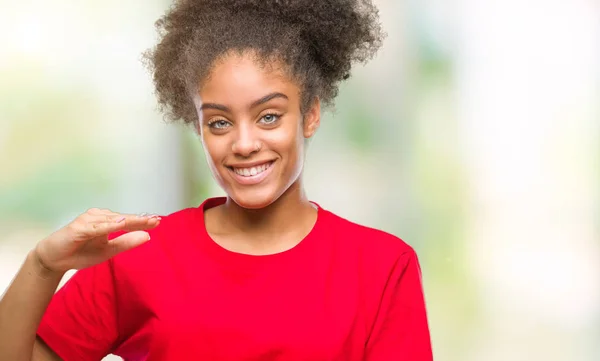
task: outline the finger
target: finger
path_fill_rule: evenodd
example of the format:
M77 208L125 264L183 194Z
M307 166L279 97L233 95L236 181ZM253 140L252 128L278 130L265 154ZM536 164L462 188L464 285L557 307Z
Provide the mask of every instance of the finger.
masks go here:
M134 231L120 236L108 242L110 257L111 257L128 250L132 249L141 245L145 243L150 240L150 236L147 232L141 231Z
M161 221L161 217L157 215L145 214L147 215L128 215L123 217L116 220L117 223L122 223L122 230L129 231L133 231L144 230L152 228L156 226Z
M127 221L123 219L125 217L118 218L109 222L88 223L85 232L89 238L93 238L107 235L115 232L124 231L128 232L148 230L154 228L160 224L160 218L150 218L142 220L133 220Z
M115 212L107 209L92 208L80 216L81 221L85 223L94 223L111 222L121 217L132 220L139 220L147 218L156 218L160 216L147 213L133 214L127 214Z
M137 229L136 227L139 225L143 226L147 224L149 220L154 219L160 220L161 216L150 214L145 213L137 215L135 214L125 214L112 212L110 213L102 214L91 216L87 219L86 223L98 223L125 222L126 226L132 229Z
M89 217L86 222L91 224L96 223L109 223L118 222L122 219L126 218L128 216L123 214L111 212L110 214L101 214L89 216Z
M80 224L84 225L90 223L96 223L109 222L114 220L114 218L119 216L119 214L111 211L102 209L93 208L82 214L72 222L76 224Z
M124 231L128 232L141 231L148 230L154 228L159 225L161 221L161 217L154 217L150 218L146 217L141 218L137 217L131 218L119 219L111 224L115 226L116 231Z

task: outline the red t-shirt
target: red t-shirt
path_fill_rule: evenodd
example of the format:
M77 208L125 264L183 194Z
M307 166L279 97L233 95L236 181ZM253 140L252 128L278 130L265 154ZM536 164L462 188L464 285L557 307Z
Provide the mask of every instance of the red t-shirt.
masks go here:
M37 333L64 361L100 360L108 354L116 354L128 361L179 361L183 360L232 361L248 360L297 361L337 360L344 361L430 361L432 356L419 264L414 250L396 236L352 223L319 207L317 222L310 234L291 250L272 255L254 256L227 251L210 239L204 224L204 210L224 202L224 197L206 200L200 207L183 210L163 218L160 226L151 231L151 240L138 248L123 253L104 263L78 272L54 295Z

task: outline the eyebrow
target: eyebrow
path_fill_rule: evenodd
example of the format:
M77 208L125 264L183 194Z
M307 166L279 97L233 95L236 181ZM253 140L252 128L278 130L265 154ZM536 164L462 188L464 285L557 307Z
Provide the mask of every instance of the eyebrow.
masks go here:
M273 99L277 98L290 99L284 94L279 92L275 92L270 94L266 95L259 99L253 102L250 106L252 108L256 107L265 103ZM230 110L227 106L215 103L202 103L200 110L211 109L220 110L226 112L230 112Z

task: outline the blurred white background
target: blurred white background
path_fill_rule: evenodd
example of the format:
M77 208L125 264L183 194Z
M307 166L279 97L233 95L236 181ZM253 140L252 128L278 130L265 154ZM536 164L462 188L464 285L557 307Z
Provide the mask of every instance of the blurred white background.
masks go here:
M359 68L342 88L335 113L328 113L309 153L306 177L309 196L326 208L355 221L392 232L414 246L421 258L436 360L469 361L600 361L600 3L590 0L555 1L427 0L417 1L379 0L382 22L389 35L379 56L366 67ZM184 207L198 205L205 197L221 194L209 175L198 140L188 127L165 124L156 109L151 80L141 62L141 53L157 41L153 23L169 7L169 0L140 1L0 0L0 290L6 288L28 251L37 241L89 207L108 207L119 211L168 213Z

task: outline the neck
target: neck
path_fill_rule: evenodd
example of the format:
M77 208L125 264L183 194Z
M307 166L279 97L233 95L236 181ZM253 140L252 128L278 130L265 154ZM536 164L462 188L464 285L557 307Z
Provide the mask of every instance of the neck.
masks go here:
M298 222L302 222L306 219L303 215L308 215L314 212L314 207L309 201L304 191L300 180L298 180L282 195L273 203L264 208L258 209L246 209L239 206L229 197L226 202L221 208L222 219L226 220L231 229L248 234L258 234L265 235L277 233L280 234L298 228Z

